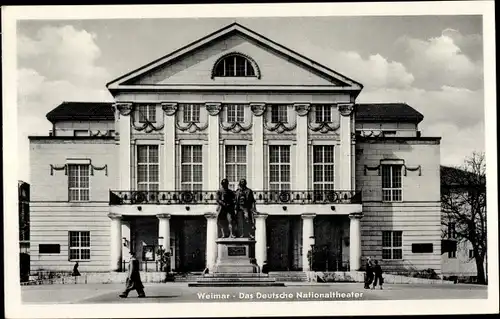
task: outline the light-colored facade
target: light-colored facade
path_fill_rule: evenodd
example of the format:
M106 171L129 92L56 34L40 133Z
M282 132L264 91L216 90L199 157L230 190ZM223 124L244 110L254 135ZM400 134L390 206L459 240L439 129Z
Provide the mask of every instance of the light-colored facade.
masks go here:
M109 83L108 88L116 101L111 105L63 104L47 115L54 125L51 137L30 137L32 188L31 240L32 244L31 270L68 270L76 260L80 262L80 271L117 271L129 249L134 249L141 260L156 258L150 252L161 246L172 252L172 269L176 271L200 271L214 266L217 252L215 240L217 236L215 194L222 178L228 178L233 188L239 179L246 178L257 200L255 257L260 265L266 260L272 270L358 270L367 255L381 260L385 269L433 268L440 274L439 138L421 137L417 128L422 116L407 105L359 105L355 103L362 85L237 24L233 24ZM59 253L40 253L39 246L49 244L61 245ZM317 252L311 263L307 256L312 246Z

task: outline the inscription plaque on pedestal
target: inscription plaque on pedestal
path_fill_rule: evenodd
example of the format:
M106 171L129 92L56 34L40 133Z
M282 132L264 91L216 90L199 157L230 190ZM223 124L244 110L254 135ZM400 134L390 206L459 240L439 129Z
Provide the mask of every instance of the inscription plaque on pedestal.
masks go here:
M246 247L236 247L232 246L234 247L227 247L228 251L228 256L246 256Z

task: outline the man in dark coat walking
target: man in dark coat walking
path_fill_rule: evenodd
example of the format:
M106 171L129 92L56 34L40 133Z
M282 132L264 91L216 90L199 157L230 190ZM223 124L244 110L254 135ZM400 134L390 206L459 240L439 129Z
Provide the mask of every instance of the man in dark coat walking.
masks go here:
M140 278L139 267L139 261L137 260L133 251L130 251L130 259L127 279L126 280L126 290L119 295L122 298L126 298L131 290L136 290L139 298L145 298L144 287Z
M368 257L367 262L365 267L366 269L364 288L366 289L370 289L370 284L372 283L373 279L373 267L372 262L370 257Z
M376 289L375 288L377 285L378 282L380 286L380 289L384 289L382 287L383 283L382 270L380 265L379 265L377 260L375 260L374 263L375 263L374 270L374 281L372 289Z

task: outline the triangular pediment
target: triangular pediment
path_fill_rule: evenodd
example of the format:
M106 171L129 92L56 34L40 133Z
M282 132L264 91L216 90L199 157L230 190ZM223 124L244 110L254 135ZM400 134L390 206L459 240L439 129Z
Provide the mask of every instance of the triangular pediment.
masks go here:
M123 88L191 86L211 87L215 88L227 86L236 87L279 87L283 88L298 87L351 90L356 91L361 90L362 85L297 53L274 42L238 24L234 23L212 34L198 40L174 52L147 65L129 73L107 84L110 90ZM232 54L236 54L247 58L255 68L255 76L247 77L221 77L214 75L214 68L221 59Z

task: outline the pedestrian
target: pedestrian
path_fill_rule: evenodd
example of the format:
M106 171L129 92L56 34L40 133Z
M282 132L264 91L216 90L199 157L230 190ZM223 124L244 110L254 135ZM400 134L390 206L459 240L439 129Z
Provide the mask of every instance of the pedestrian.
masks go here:
M377 285L377 283L379 283L381 291L383 288L383 283L382 270L380 265L379 265L377 260L375 260L374 263L375 263L374 268L374 282L372 290L373 288L374 290Z
M366 289L370 289L370 286L373 280L373 267L372 262L370 257L368 257L367 262L365 268L366 273L365 274L365 279L364 288Z
M126 281L126 287L124 291L119 296L122 298L127 298L129 291L136 290L139 298L145 298L144 287L141 280L140 276L139 267L139 261L136 259L134 251L130 251L130 259L128 271L128 275Z
M269 267L266 260L265 262L264 260L263 265L261 269L261 272L264 274L268 274L269 270Z
M260 267L259 267L255 258L251 258L250 261L253 266L253 273L260 273Z
M80 273L78 269L79 265L79 264L80 263L76 262L73 268L72 276L80 276Z

